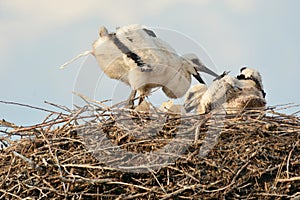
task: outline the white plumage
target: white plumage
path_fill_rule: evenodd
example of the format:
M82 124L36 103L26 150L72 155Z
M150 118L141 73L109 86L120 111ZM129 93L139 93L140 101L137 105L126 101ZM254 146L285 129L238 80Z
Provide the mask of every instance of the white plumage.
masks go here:
M266 105L265 94L263 88L262 79L260 74L257 70L249 68L242 68L240 74L236 77L231 77L226 73L225 73L215 80L209 88L205 85L201 84L193 86L187 93L185 100L185 107L188 112L196 108L196 113L202 114L207 113L215 109L220 110L224 110L228 114L235 114L251 109L264 109Z
M168 100L167 102L163 102L160 107L159 109L160 111L175 115L182 115L186 114L186 113L185 109L183 105L175 104L174 103L172 100Z
M97 62L107 76L113 79L119 80L131 86L133 91L130 96L131 101L129 102L132 104L137 90L140 95L140 104L144 97L149 95L152 88L158 87L162 87L163 92L170 98L178 98L183 96L190 87L191 79L191 75L192 75L201 82L204 83L199 74L198 71L202 71L207 73L216 77L218 75L205 67L195 55L191 54L183 56L179 56L171 46L157 37L154 32L142 26L136 25L131 25L117 29L115 33L109 33L105 27L101 27L98 40L94 42L92 54L96 57Z

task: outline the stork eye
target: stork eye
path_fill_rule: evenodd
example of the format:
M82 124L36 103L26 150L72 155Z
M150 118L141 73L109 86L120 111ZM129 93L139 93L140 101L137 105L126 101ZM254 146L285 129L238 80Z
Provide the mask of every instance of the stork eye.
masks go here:
M237 76L237 79L240 80L245 80L246 78L244 74L241 74Z

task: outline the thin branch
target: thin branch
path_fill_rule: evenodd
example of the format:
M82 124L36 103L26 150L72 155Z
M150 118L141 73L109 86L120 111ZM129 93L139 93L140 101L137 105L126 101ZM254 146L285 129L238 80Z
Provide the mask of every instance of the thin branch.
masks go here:
M10 101L6 101L0 100L0 103L12 105L18 105L16 106L26 107L28 108L37 110L46 112L58 114L62 114L62 113L50 110L43 108L38 107L29 105L27 104L19 103Z

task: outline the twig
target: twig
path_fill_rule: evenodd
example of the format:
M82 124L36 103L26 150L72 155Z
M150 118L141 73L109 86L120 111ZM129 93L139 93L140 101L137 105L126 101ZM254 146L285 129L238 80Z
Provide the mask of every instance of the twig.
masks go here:
M110 178L104 179L91 179L82 177L78 175L72 175L73 179L69 179L64 177L60 177L60 178L63 182L76 183L74 182L79 183L88 183L92 184L99 183L97 184L102 183L106 183L111 182L114 180L112 179L108 179Z
M74 94L78 96L82 99L87 103L87 105L91 103L89 102L92 102L98 104L104 108L106 110L110 110L110 107L109 107L102 103L102 102L90 99L87 97L79 93L75 92L73 92Z
M296 181L300 181L300 176L298 177L294 177L286 179L277 179L277 182L287 182Z
M156 181L164 193L167 193L165 189L164 188L155 175L153 170L151 169L149 169L149 170Z
M68 127L69 123L75 119L77 118L75 117L77 117L83 112L86 110L86 107L84 107L80 109L71 117L70 117L60 129L61 130L63 130L67 125Z
M45 101L43 102L52 106L56 107L69 113L72 113L72 110L65 106L52 103L48 101Z
M44 127L51 126L58 124L60 124L66 122L70 120L69 118L64 118L66 119L63 119L47 122L40 124L35 125L26 127L20 127L10 131L10 133L14 133L21 132L29 131L35 129Z
M20 199L24 199L19 196L9 192L2 189L0 189L0 192L4 193L3 194L0 198L1 199L3 199L7 194L15 198Z
M294 150L297 145L298 147L299 141L297 141L294 145L293 143L293 147L289 153L287 160L286 170L287 176L288 179L289 177L289 166L290 160L292 153Z
M221 188L214 190L207 190L205 191L212 192L218 192L226 189L230 187L235 183L236 179L245 167L247 167L250 162L249 160L248 162L243 165L237 172L233 178L230 184Z
M129 183L122 182L118 181L113 181L106 183L109 184L116 184L130 186L134 187L148 191L151 191L151 189L149 189L149 188L138 185L133 184Z
M173 192L163 196L164 197L160 199L163 200L168 199L181 193L187 190L192 190L196 188L196 185L191 185L193 186L184 186L184 187Z
M27 104L19 103L10 101L6 101L0 100L0 103L14 105L25 107L33 109L42 111L51 113L60 114L61 114L61 113L54 111L38 107L29 105Z
M60 69L63 69L68 65L80 58L88 55L92 53L92 50L87 50L89 51L86 51L82 53L79 54L73 58L62 65L61 64Z
M58 157L57 156L53 154L50 144L50 143L44 134L43 133L41 134L44 139L49 146L49 152L54 160L55 160L57 166L60 174L60 177L63 178L62 172ZM65 195L67 194L66 187L64 182L62 182L63 190L64 188Z

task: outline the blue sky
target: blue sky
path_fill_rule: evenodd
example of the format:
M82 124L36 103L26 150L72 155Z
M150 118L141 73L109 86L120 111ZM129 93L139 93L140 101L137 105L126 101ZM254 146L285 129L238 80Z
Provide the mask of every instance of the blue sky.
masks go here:
M11 0L0 2L0 85L1 93L0 100L19 102L49 109L56 109L44 103L44 100L71 107L72 103L72 91L78 87L78 80L90 84L98 84L93 90L106 90L99 82L100 70L91 56L84 63L82 58L63 70L59 69L60 65L83 51L91 49L92 42L97 39L99 27L103 25L114 31L115 27L131 24L140 24L152 27L159 27L177 31L193 39L204 49L207 55L211 58L211 62L205 61L209 65L213 65L219 74L225 70L230 70L233 75L237 74L240 67L245 65L258 69L262 74L269 106L280 104L291 103L299 103L299 80L298 75L300 71L300 33L299 14L300 2L292 0L283 1L273 0L260 1L256 0L227 0L223 1L195 0L162 0L140 1L136 0L120 1L113 0L105 1L98 0L76 1L66 0L43 1L29 0L25 1ZM5 119L21 125L29 125L40 122L46 117L47 113L10 105L0 104L0 119ZM172 43L179 52L188 49L174 39ZM118 84L115 91L130 91L127 87ZM95 96L100 99L106 99L105 92ZM87 70L87 78L83 78L84 72L78 69ZM111 82L112 86L119 83ZM196 50L192 46L191 51ZM84 90L84 85L80 89ZM117 96L116 92L113 97Z

